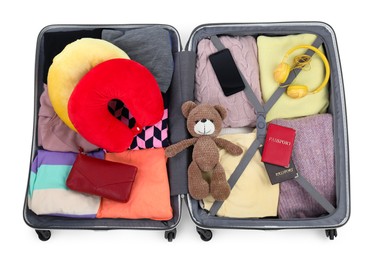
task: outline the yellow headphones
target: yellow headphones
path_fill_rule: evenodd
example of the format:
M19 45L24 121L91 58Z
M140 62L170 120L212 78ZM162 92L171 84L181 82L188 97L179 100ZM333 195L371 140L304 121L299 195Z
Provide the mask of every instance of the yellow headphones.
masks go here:
M285 61L292 52L298 49L310 49L319 55L323 62L325 67L325 77L323 81L314 91L310 92L308 91L308 87L303 85L290 85L287 89L286 94L292 98L301 98L309 94L315 94L322 90L326 85L328 81L330 74L330 66L328 61L324 54L318 49L313 46L309 45L300 45L294 47L287 51L281 63L277 67L274 72L274 77L276 82L280 83L284 83L286 81L289 74L292 69L297 68L302 68L306 65L310 63L311 56L305 55L299 55L295 57L295 64L291 69L291 66L287 63Z

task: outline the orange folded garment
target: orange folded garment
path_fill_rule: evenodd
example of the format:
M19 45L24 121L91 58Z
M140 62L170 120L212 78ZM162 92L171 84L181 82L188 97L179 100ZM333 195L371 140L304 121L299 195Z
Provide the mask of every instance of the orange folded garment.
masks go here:
M106 160L128 164L136 166L138 169L128 202L124 203L102 198L100 206L96 218L116 218L139 219L170 220L173 216L170 200L170 193L166 163L165 153L163 148L152 149L136 150L128 150L121 153L106 153L105 158Z

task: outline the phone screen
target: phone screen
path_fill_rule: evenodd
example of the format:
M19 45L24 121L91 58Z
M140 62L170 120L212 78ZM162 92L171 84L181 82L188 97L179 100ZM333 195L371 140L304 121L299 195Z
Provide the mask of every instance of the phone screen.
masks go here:
M231 54L229 49L224 49L222 50L210 55L209 58L212 66L215 72L217 78L220 84L225 96L229 96L241 91L244 90L245 86L242 79L237 67Z

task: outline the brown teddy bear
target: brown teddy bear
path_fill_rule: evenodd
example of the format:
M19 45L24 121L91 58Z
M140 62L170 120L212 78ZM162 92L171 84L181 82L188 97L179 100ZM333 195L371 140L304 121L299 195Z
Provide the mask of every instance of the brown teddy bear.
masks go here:
M188 182L189 192L192 197L198 200L205 198L210 192L215 200L222 201L228 198L230 192L230 188L227 182L224 170L219 161L219 154L218 147L224 149L232 155L240 155L243 151L240 147L227 140L217 137L222 129L222 120L226 117L227 113L226 109L219 105L197 104L191 101L187 101L181 107L184 117L187 118L187 129L193 138L183 140L166 148L165 153L167 157L172 157L194 144L192 160L188 168Z

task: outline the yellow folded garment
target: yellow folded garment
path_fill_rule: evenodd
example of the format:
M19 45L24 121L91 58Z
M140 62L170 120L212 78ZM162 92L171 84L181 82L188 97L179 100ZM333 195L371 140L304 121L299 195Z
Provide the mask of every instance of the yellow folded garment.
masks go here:
M279 184L273 185L271 184L263 163L261 161L261 154L257 151L234 187L231 191L230 195L219 210L216 216L243 218L248 218L252 217L256 218L272 216L277 216L278 203L279 197ZM226 139L240 146L244 151L242 155L238 156L232 156L224 150L219 151L220 157L220 161L225 170L226 177L229 178L239 163L249 147L256 138L256 131L252 133L244 134L234 134L222 135L222 138ZM208 196L203 201L203 207L208 210L210 209L214 201L213 196Z
M274 70L281 62L287 51L296 46L301 45L311 45L316 38L316 35L310 34L301 34L297 35L292 35L276 37L259 36L257 40L262 95L265 102L268 100L278 87L280 85L274 79ZM326 112L329 102L328 85L317 94L311 94L299 99L294 99L289 97L284 93L268 113L266 118L267 122L280 118L293 118ZM313 54L310 67L301 71L292 84L307 86L309 91L313 91L320 85L324 78L325 74L324 64L317 54ZM292 53L285 62L291 65L295 56L306 53L307 49L299 49ZM324 53L323 48L319 49Z

